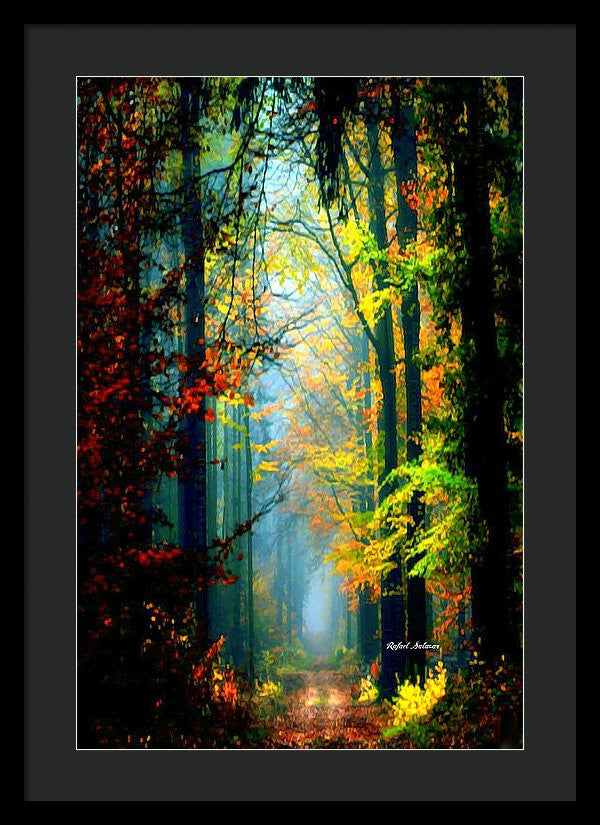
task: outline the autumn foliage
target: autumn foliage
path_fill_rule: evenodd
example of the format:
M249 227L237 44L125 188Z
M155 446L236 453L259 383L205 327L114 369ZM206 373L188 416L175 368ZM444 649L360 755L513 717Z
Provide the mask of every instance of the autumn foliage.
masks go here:
M520 90L506 78L81 78L78 82L78 671L80 745L95 747L345 747L473 747L506 741L520 725L522 411ZM306 608L319 573L326 579L327 648L307 632ZM439 644L440 653L388 655L388 640L409 641L416 632Z

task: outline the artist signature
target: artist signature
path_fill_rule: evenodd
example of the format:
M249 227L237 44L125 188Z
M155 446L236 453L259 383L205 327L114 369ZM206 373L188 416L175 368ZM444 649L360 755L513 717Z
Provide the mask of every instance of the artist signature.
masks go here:
M411 643L410 641L404 642L397 642L391 641L387 643L387 650L415 650L419 649L434 650L438 650L441 645L425 642L416 641Z

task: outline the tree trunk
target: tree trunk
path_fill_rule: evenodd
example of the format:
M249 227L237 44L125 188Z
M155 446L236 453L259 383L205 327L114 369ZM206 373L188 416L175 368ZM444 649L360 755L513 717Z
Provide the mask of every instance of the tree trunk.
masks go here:
M281 530L278 528L276 540L276 562L275 585L276 609L276 620L278 628L283 628L283 613L284 587L283 554L281 536Z
M189 361L186 382L188 386L200 378L200 366L205 357L204 273L205 259L200 193L198 189L199 166L198 149L191 132L198 120L199 108L198 80L189 79L181 82L181 141L183 165L183 204L181 223L186 276L184 318L185 332L185 353ZM200 397L199 412L187 414L182 423L184 439L184 470L179 480L180 522L180 541L185 550L193 555L194 605L198 639L201 648L206 648L208 640L207 586L197 587L197 578L202 578L206 568L206 430L204 397Z
M381 502L393 490L386 478L391 471L397 468L397 429L396 384L393 318L391 308L388 303L375 325L376 351L383 398L383 407L380 425L384 435L384 466L379 478ZM405 641L405 611L402 563L399 553L394 559L395 566L382 581L381 596L381 653L382 657L381 690L383 696L388 697L394 692L398 678L401 682L405 676L405 652L387 647L392 642ZM378 125L376 116L372 112L367 128L370 156L368 183L368 197L370 228L380 250L387 250L383 172L378 141ZM375 264L375 284L378 290L386 287L386 275L380 264Z
M370 664L376 660L379 654L379 641L377 637L379 626L378 616L379 606L373 598L370 586L366 585L359 592L359 601L357 623L358 646L361 659L366 663ZM370 409L373 403L372 398L370 376L368 368L369 360L369 343L366 333L362 330L361 339L361 358L363 366L363 388L365 392L362 406L365 411ZM373 443L372 434L369 429L363 426L365 454L370 467L373 468ZM373 486L369 485L365 489L363 499L363 511L374 511L375 490Z
M466 473L477 480L480 514L486 535L481 550L471 566L473 595L472 602L475 642L481 659L491 662L503 654L518 657L518 640L510 612L512 600L511 560L509 554L509 521L502 386L496 338L489 197L489 190L484 145L484 106L482 81L478 79L465 82L465 99L467 128L462 151L455 165L455 182L459 213L463 214L462 231L466 256L466 270L461 297L462 343L465 353L464 371L465 393L464 412Z
M248 625L248 672L250 684L254 686L254 602L253 579L253 540L252 531L250 528L247 533L247 603ZM250 416L247 406L244 411L244 422L246 430L245 439L246 498L246 517L248 521L252 516L252 501L253 471L250 432Z
M231 492L233 483L233 464L234 460L232 447L233 437L230 431L230 425L224 421L223 428L223 456L222 460L223 484L223 505L221 531L222 539L226 540L231 534L233 521L232 512ZM234 652L233 623L233 608L234 600L233 591L234 585L228 585L223 590L221 599L222 605L222 629L227 641L227 651L233 662ZM231 556L233 549L231 547L230 556L223 561L225 569L232 567ZM224 403L223 408L223 418L228 419L230 412L228 406Z
M416 279L402 291L401 309L404 347L406 409L406 463L418 463L422 452L421 441L422 415L421 374L418 362L420 326L420 308L418 283ZM397 198L397 217L396 224L398 243L401 251L417 239L417 212L409 206L402 192L403 186L417 185L417 161L414 111L411 104L402 105L396 88L393 99L393 123L392 136ZM412 643L427 641L427 628L425 594L425 582L424 578L407 575L407 638L411 644L407 654L407 675L411 678L423 682L425 674L425 649L412 650ZM423 519L422 492L414 491L408 506L408 514L412 520L407 529L407 541L409 545L413 541ZM407 574L411 571L418 558L407 561Z
M140 446L145 440L144 412L151 409L149 378L146 359L140 356L141 347L147 340L147 331L140 325L139 312L142 300L141 285L142 260L140 227L137 213L132 217L131 195L125 186L125 177L128 170L123 147L125 133L121 114L117 113L118 133L115 155L116 174L115 178L117 222L120 233L131 233L129 243L124 242L121 251L127 287L126 294L128 317L126 336L135 354L128 360L129 386L136 389L130 400L122 410L124 420L133 415L134 431L129 430L129 437ZM150 710L146 686L148 678L148 663L144 658L142 649L148 626L148 619L144 604L148 584L146 572L140 566L126 589L126 598L130 605L131 625L123 640L125 654L122 658L120 691L124 697L121 706L123 716L131 726L143 725ZM118 547L149 547L152 542L152 525L150 517L151 483L135 462L122 470L121 485L142 492L140 511L134 525L122 523L122 532L107 525L111 541Z
M216 460L217 452L218 414L218 401L214 398L207 398L207 407L213 410L213 423L207 427L207 449L206 456L207 478L207 546L211 546L217 537L218 532L217 521L218 479ZM220 635L218 627L219 621L220 590L216 587L211 587L208 593L208 605L209 635L212 640Z
M217 400L209 398L207 401L207 408L213 409L214 417L214 422L211 426L207 428L207 542L209 546L213 543L217 535L217 467L215 463L217 454Z
M236 537L236 541L232 544L231 567L238 577L236 582L230 585L232 590L233 604L232 651L236 667L241 666L243 659L243 651L241 617L241 603L242 589L241 566L237 559L240 546L240 539ZM235 425L232 437L232 491L231 495L232 503L232 526L234 530L241 523L241 436L238 428L239 422L239 406L233 408L233 418Z
M346 609L346 630L345 647L349 650L352 646L352 615L349 602L349 597L347 597L345 605Z
M223 502L222 525L222 538L226 539L229 533L231 520L230 515L231 455L229 425L224 422L223 429ZM227 416L227 408L224 404L223 412L225 419Z
M287 576L286 587L286 595L287 599L286 610L286 620L287 640L291 645L292 639L292 567L293 558L292 553L292 544L289 540L287 551L287 567L286 572Z
M295 609L295 621L296 635L297 639L301 640L303 636L303 603L304 599L303 584L303 574L301 569L298 569L298 567L302 568L302 557L300 554L297 558L297 573L295 581L295 586L296 592L294 601Z

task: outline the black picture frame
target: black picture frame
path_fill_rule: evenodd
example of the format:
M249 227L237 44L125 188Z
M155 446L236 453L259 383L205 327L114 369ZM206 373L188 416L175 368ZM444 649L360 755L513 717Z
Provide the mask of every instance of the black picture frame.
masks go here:
M427 803L446 801L573 801L575 797L575 77L576 30L574 25L383 24L24 24L25 58L26 251L25 258L25 537L25 801L30 802L174 802L305 801ZM523 751L76 751L75 746L75 454L76 430L75 117L76 75L523 75L525 92L525 743Z

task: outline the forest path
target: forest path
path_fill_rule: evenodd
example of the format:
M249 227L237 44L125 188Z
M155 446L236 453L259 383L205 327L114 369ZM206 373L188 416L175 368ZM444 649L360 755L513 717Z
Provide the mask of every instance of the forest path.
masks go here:
M356 705L352 700L351 688L339 670L318 666L295 674L303 684L290 697L287 712L277 717L275 721L274 746L282 748L375 748L379 745L381 728L377 721L376 708Z

